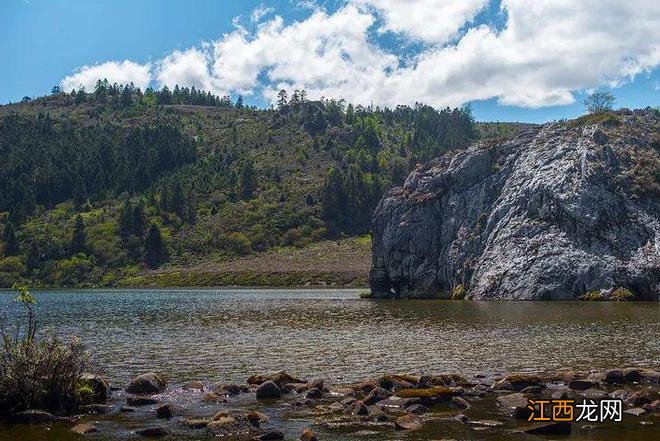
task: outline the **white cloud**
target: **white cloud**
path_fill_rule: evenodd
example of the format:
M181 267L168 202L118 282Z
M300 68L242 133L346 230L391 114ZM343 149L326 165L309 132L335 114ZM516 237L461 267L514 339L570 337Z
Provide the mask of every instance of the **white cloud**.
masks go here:
M397 33L402 33L412 38L432 43L443 43L453 38L466 23L473 19L476 14L488 4L488 0L461 0L457 1L435 0L351 0L355 4L374 9L383 16L384 24L380 31L391 31Z
M274 8L270 7L265 7L263 4L253 10L251 14L250 18L253 23L257 23L265 16L273 12L274 12Z
M65 91L69 91L73 89L79 89L84 87L87 91L93 90L98 80L107 79L111 85L114 83L127 85L131 83L143 89L147 87L151 81L150 64L140 64L127 60L118 62L116 61L111 61L91 66L86 65L77 70L74 74L68 76L61 80L60 85Z
M175 51L166 57L157 65L155 77L160 86L165 85L172 89L177 85L191 87L207 91L211 91L219 95L224 95L229 91L222 88L218 83L210 74L208 64L209 62L207 53L208 49L204 47L200 50L193 48L183 51Z
M497 28L491 23L476 25L470 22L485 5L485 0L446 1L442 0L348 0L344 5L332 13L316 7L303 21L287 23L279 15L263 22L261 15L251 30L239 25L217 40L183 51L175 51L155 64L153 75L159 84L193 86L219 93L260 93L271 101L279 88L306 89L310 98L324 97L345 99L355 103L393 106L420 101L439 107L460 105L473 100L496 98L500 103L528 107L536 107L572 103L574 92L603 85L619 85L660 64L660 3L654 0L623 2L615 0L501 0L501 9L505 22ZM63 86L82 83L93 86L97 78L107 77L112 82L125 82L127 78L143 88L150 78L148 66L125 61L85 67L62 81ZM411 39L424 42L423 51L400 58L378 44L378 35L388 31L402 33Z

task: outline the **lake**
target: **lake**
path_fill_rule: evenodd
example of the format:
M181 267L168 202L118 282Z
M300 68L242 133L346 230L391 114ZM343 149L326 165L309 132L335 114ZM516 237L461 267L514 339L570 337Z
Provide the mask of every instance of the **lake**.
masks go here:
M358 440L371 439L420 441L442 437L476 440L525 440L531 438L516 433L526 422L505 418L502 429L475 428L452 420L459 410L440 406L433 409L425 428L405 434L392 430L391 423L357 423L349 417L321 416L316 411L292 405L293 396L275 404L254 403L253 393L231 398L227 404L202 404L203 392L183 390L180 386L183 381L201 379L207 392L215 382L245 383L248 375L281 369L302 377L324 379L329 383L343 383L389 373L425 374L454 372L469 376L483 373L489 376L511 371L552 371L559 368L582 369L659 365L660 304L656 303L542 302L489 302L409 300L363 301L356 290L206 289L178 289L128 290L67 290L35 291L40 326L83 338L95 363L113 385L121 387L132 377L151 370L165 373L171 381L167 391L158 399L175 404L178 414L173 420L156 420L154 406L146 406L126 415L119 410L127 398L120 389L113 394L110 413L85 417L81 420L96 424L100 432L85 436L95 440L135 439L135 429L163 425L172 433L168 439L211 439L206 430L188 430L180 423L183 417L210 417L220 410L246 408L264 412L269 418L267 426L282 429L289 439L297 439L303 428L311 425L323 440ZM569 439L643 440L656 438L658 424L642 427L636 417L626 416L623 423L605 423L593 434L576 427ZM60 422L47 426L0 426L0 439L27 441L73 441L79 438L70 431L71 423ZM503 420L492 397L472 402L473 408L464 411L473 419ZM0 305L5 317L22 313L11 292L0 293Z
M486 302L410 300L360 300L357 290L205 289L131 290L68 290L36 291L39 325L82 338L99 366L114 384L123 383L138 374L153 370L162 371L174 382L200 378L215 381L243 382L250 374L283 369L304 377L321 377L333 382L346 382L391 372L422 373L455 372L464 374L554 370L558 368L585 369L658 364L660 360L660 304L629 302ZM6 317L19 311L11 292L0 294L0 305Z

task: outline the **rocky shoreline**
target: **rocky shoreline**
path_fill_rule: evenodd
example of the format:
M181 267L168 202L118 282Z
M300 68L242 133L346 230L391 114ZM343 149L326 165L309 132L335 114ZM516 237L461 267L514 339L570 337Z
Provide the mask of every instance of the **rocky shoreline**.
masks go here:
M89 374L82 379L90 394L90 404L80 407L74 415L58 417L37 409L14 413L6 418L4 427L65 425L71 434L114 438L119 430L128 436L184 438L216 437L257 440L298 439L302 440L333 439L347 433L367 439L385 439L402 434L421 434L416 439L427 439L425 430L437 435L446 432L451 439L452 427L478 435L499 432L515 435L569 435L572 431L597 430L600 423L584 422L529 422L528 400L586 400L619 399L623 402L623 422L616 424L634 425L640 430L656 430L660 413L660 370L645 368L623 368L604 371L560 371L543 374L512 373L501 375L478 374L468 378L455 374L421 375L390 374L353 383L332 385L320 379L304 379L282 372L250 376L244 384L209 384L196 380L169 386L165 377L156 373L139 375L122 388L111 387L103 377Z

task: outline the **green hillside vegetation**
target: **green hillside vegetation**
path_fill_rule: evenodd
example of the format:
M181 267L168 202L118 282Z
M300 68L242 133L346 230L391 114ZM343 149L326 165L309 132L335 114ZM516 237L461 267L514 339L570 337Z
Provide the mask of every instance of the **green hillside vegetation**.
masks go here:
M141 91L133 86L118 86L99 81L94 92L53 90L53 95L0 107L0 287L22 282L43 286L114 286L156 269L193 267L198 262L220 262L281 249L296 249L323 241L368 234L371 214L381 195L393 185L400 185L413 167L450 149L463 148L480 136L469 108L436 110L422 104L386 109L357 106L334 100L309 101L301 90L288 97L283 91L273 109L247 108L240 97L237 101L188 88ZM485 136L503 136L518 128L499 126L486 128Z

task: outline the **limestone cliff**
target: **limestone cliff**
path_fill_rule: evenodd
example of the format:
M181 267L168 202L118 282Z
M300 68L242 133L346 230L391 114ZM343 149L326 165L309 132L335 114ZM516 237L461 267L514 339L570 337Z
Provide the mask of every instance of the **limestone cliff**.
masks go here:
M526 131L511 140L477 144L464 151L452 152L415 169L402 186L390 190L379 203L373 218L373 259L370 280L373 297L463 297L475 299L573 299L589 293L607 297L620 287L629 290L637 299L658 300L660 289L660 119L657 110L648 109L591 115L567 122L549 123Z

